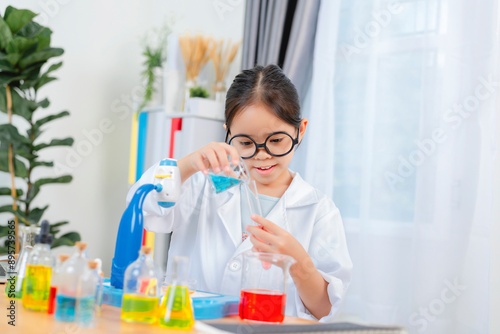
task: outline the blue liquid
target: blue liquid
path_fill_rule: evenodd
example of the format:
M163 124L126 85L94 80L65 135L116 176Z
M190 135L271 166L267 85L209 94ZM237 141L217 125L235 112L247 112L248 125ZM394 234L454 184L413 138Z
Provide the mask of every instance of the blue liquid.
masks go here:
M215 192L218 193L222 192L232 187L241 183L242 183L242 181L234 178L222 176L214 175L210 175L210 176L215 187Z
M95 297L93 296L88 296L90 297L81 298L79 301L79 305L77 319L80 323L86 324L90 326L92 324L94 317L94 313Z
M73 322L76 320L75 313L77 299L74 297L70 297L62 295L57 295L56 300L56 307L55 316L56 320L64 322ZM84 322L89 321L93 320L94 300L95 300L93 296L82 298L79 301L79 320Z

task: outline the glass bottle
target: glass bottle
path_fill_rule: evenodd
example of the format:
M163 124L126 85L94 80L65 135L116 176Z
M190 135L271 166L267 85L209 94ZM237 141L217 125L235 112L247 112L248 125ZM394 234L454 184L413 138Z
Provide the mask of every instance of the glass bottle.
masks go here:
M60 274L63 263L69 258L69 254L60 254L51 276L50 291L48 311L48 314L54 314L55 308L55 303L58 285L59 285Z
M23 305L26 309L46 312L48 308L48 304L49 300L51 275L53 260L50 250L50 246L52 242L52 236L50 232L49 224L45 219L42 223L40 233L35 238L35 245L33 250L29 256L26 269L26 275L23 281L22 297Z
M124 283L121 319L127 322L147 323L152 324L156 323L158 318L159 298L159 273L155 266L152 257L150 256L151 248L147 246L143 246L140 251L138 259L130 264L127 268L124 275Z
M62 266L58 278L59 285L57 289L55 315L56 320L64 322L72 322L76 320L76 302L80 294L81 284L81 278L89 271L87 263L87 256L85 251L87 244L78 241L75 245L75 252Z
M33 225L28 226L20 226L19 228L21 240L20 252L15 266L14 275L11 275L12 279L8 281L5 288L5 292L8 297L16 299L21 299L22 295L22 286L23 280L25 276L28 259L31 252L33 248L35 241L35 237L40 231L40 227Z
M177 256L174 259L172 283L167 289L165 296L163 297L162 304L160 308L160 313L159 322L160 326L171 329L190 330L194 324L194 315L191 300L189 296L188 282L189 258Z
M96 277L97 281L95 299L95 315L100 318L101 314L103 297L104 287L104 278L102 270L102 263L101 259L97 258L98 259L95 259L96 264L97 264L95 269L94 270L94 274ZM89 263L89 267L92 269L92 265L91 267Z
M99 275L97 272L97 261L87 261L88 268L82 276L81 275L80 288L77 293L76 306L76 312L75 310L77 324L82 327L95 327L96 305L96 295L99 284Z

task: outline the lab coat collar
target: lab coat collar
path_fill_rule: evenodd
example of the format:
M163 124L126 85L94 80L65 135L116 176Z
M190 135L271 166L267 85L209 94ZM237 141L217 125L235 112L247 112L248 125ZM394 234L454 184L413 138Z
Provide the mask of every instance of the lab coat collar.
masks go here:
M320 198L317 190L305 181L301 177L298 172L294 172L290 170L292 175L293 179L290 185L284 194L285 206L287 208L292 208L305 206L312 205L319 202Z

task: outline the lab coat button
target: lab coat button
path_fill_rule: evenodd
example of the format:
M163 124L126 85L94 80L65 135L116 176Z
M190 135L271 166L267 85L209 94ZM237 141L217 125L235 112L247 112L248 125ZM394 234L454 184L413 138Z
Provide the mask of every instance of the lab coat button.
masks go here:
M236 260L234 260L230 262L229 265L230 270L235 271L237 271L241 269L241 265L240 261Z

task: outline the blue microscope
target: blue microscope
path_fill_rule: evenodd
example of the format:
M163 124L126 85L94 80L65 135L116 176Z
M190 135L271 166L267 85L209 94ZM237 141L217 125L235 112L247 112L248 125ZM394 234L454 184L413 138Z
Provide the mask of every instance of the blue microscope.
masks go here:
M143 230L143 204L146 197L153 189L156 191L156 198L159 206L167 208L174 205L179 198L181 182L180 173L175 160L170 159L166 159L161 161L155 172L155 176L154 184L144 184L138 188L129 204L123 214L121 218L117 236L114 257L112 261L112 265L110 283L111 287L105 288L103 302L115 306L121 306L121 298L123 286L124 273L129 264L138 258L140 249L142 244Z

